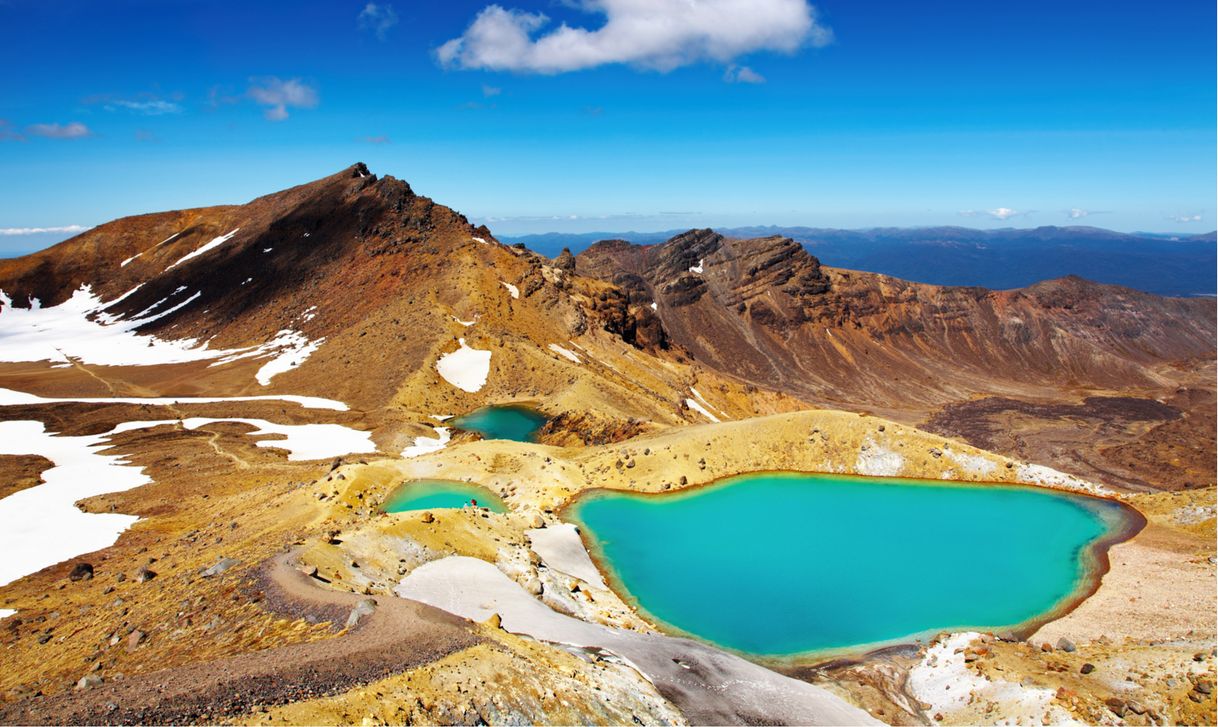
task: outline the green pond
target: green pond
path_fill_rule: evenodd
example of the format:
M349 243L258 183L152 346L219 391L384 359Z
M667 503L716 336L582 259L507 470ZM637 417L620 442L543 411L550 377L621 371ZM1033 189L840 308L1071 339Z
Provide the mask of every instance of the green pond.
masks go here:
M660 625L739 652L768 657L814 656L906 641L943 630L967 628L998 630L1026 626L1071 603L1092 580L1100 543L1128 529L1131 517L1124 507L1107 501L1032 488L785 473L743 475L684 492L651 496L598 489L578 498L567 511L588 538L593 553L617 588Z
M413 480L405 483L396 489L387 500L383 509L389 513L433 509L460 508L471 504L471 500L476 500L478 505L495 512L507 512L506 506L498 496L481 486L463 482L440 480Z
M529 407L521 405L502 405L485 407L453 419L452 423L456 428L479 433L486 439L500 439L527 442L535 441L535 434L546 424L547 416Z

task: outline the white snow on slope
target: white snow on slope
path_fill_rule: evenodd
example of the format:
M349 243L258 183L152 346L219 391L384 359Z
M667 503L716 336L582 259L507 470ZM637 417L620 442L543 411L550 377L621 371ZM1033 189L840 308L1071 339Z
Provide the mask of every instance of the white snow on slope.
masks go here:
M548 345L549 350L568 359L573 362L578 364L582 363L579 357L573 352L556 344L552 343Z
M519 289L513 284L501 281L501 285L503 285L508 291L512 298L517 299L519 298Z
M698 265L690 267L688 271L699 274L703 273L704 267L704 260L700 259Z
M467 346L461 337L458 350L441 356L436 365L438 373L450 384L469 393L475 393L485 385L489 372L491 351L475 349Z
M474 236L472 240L481 244L488 244L486 240L480 237Z
M249 436L282 435L284 439L262 440L256 442L256 446L288 450L288 460L294 461L324 459L351 454L374 453L376 449L370 433L341 425L328 423L291 425L274 423L263 419L245 418L220 418L192 417L181 420L160 420L127 422L118 425L110 434L114 434L168 424L181 423L185 429L192 430L214 423L225 422L242 423L256 428Z
M218 247L226 242L239 232L240 227L231 232L215 238L209 242L201 246L192 252L187 254L168 266L165 271L167 271L189 260L204 254L209 251Z
M144 251L142 251L121 262L119 267L124 267L142 255ZM179 232L172 235L154 246L150 249L155 249L179 236L181 233Z
M714 423L719 423L721 420L713 414L705 407L694 399L688 398L684 400L688 407L702 414Z
M130 465L121 455L104 454L111 437L119 433L177 422L171 420L122 423L103 435L63 436L48 432L42 421L0 421L0 455L39 455L51 460L53 466L42 473L43 483L0 499L0 586L60 562L110 546L138 517L114 513L85 513L74 504L83 499L131 489L153 482L139 466ZM181 422L188 430L219 421L238 421L258 428L250 435L281 434L285 439L259 441L256 445L288 450L290 460L324 459L340 455L375 452L370 434L335 424L282 425L256 419L216 419L192 418Z
M350 408L343 402L319 397L291 395L273 395L218 397L73 397L69 398L53 397L45 397L0 387L0 406L70 403L108 404L113 403L143 405L178 405L260 401L286 401L296 403L305 408L339 411L346 411Z
M525 531L533 550L539 555L548 567L603 590L608 588L585 548L575 525L567 523L558 523L544 528L530 529Z
M714 409L725 416L729 416L722 409L714 406L695 388L691 386L690 390L693 395L697 399L708 409Z
M4 585L56 563L109 546L138 518L134 516L114 513L89 514L79 510L74 504L81 499L130 489L152 482L139 467L129 466L120 456L100 454L107 447L106 434L74 437L51 435L39 421L0 421L0 454L13 455L35 454L51 460L55 465L42 473L43 484L19 491L0 500L0 585Z
M235 352L208 349L193 339L169 341L135 333L135 329L173 313L197 299L199 292L179 304L154 315L123 320L103 312L105 308L121 301L135 289L105 304L93 293L90 286L84 285L60 305L44 308L35 300L30 308L13 307L11 299L0 290L0 361L11 362L43 361L68 362L73 358L94 365L154 365L204 360Z
M120 267L124 267L142 255L142 252L123 260L120 264Z
M435 427L434 430L438 434L438 438L426 437L422 436L414 438L414 444L403 449L401 456L409 458L423 455L443 449L451 439L450 427Z
M279 349L280 353L262 366L256 374L257 381L264 386L269 385L273 377L299 366L324 343L325 338L310 340L299 331L285 329L280 331L273 340L263 345L262 349Z

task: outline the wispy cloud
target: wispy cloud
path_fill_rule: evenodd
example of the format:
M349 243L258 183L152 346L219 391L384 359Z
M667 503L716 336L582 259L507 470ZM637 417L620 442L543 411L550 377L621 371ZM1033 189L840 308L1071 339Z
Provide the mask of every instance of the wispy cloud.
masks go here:
M1005 220L1016 217L1029 215L1034 212L1030 210L1021 211L1006 207L1000 207L986 210L962 210L957 213L962 217L972 217L987 216L993 219L1000 220Z
M734 83L757 84L765 83L766 79L760 74L756 72L748 66L739 66L732 64L727 67L724 74L723 80L728 83Z
M688 0L582 0L573 6L605 17L604 25L594 30L564 25L535 37L551 20L545 15L491 4L480 11L464 34L441 45L435 54L444 67L544 73L559 73L621 63L663 72L704 60L727 63L744 54L757 51L793 52L804 45L825 46L833 40L832 30L818 22L815 9L805 0L709 0L695 3Z
M92 135L91 131L85 124L78 122L70 122L66 124L52 123L43 123L30 125L26 129L27 133L34 136L57 139L75 139L84 138Z
M498 96L502 93L502 88L483 84L481 89L483 96L488 98Z
M392 140L387 135L376 135L374 136L368 136L360 137L359 141L370 144L379 145L391 144Z
M283 80L277 77L253 78L247 93L249 97L259 104L268 107L264 112L265 118L275 122L286 120L289 116L288 108L315 108L319 102L317 90L298 79Z
M92 228L79 225L65 225L67 226L47 227L18 227L0 228L0 236L19 236L54 233L58 234L67 233L78 233Z
M1087 217L1091 213L1087 210L1079 208L1071 208L1067 213L1068 217L1072 219L1079 219Z
M25 136L15 130L11 124L7 119L0 119L0 141L25 141Z
M399 19L392 5L388 4L367 3L357 17L357 22L360 29L373 32L379 40L384 41L389 30L398 24Z
M99 105L105 110L111 112L128 112L148 116L156 116L181 113L183 109L179 102L180 94L168 99L154 93L144 93L130 98L117 96L110 94L100 94L87 97L82 101L87 105Z
M1203 215L1199 214L1185 214L1181 215L1174 215L1169 217L1170 220L1179 223L1186 223L1199 222L1203 220Z

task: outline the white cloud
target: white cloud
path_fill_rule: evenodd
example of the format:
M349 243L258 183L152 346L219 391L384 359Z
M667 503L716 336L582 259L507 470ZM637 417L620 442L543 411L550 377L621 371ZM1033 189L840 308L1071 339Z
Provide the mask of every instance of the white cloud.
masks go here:
M584 0L576 7L605 16L605 23L594 31L564 24L534 39L533 35L549 23L547 15L489 5L480 12L462 36L444 43L435 54L445 67L545 73L559 73L618 63L665 71L704 60L728 63L742 54L763 50L792 53L803 45L823 46L832 41L832 31L817 22L815 9L805 0Z
M122 109L145 115L152 116L181 113L182 109L179 104L159 99L138 101L119 99L106 104L105 108L110 111Z
M357 17L358 26L362 30L371 30L379 40L385 40L388 30L397 24L399 19L392 5L386 4L367 3Z
M1021 211L1006 207L999 207L992 209L979 211L970 209L958 211L958 215L964 217L969 217L988 216L997 220L1006 220L1015 217L1032 214L1032 211Z
M253 80L248 92L249 97L257 103L268 107L263 115L272 121L283 121L289 117L288 108L315 108L319 102L316 90L297 79L282 80L275 76Z
M1086 217L1090 214L1087 210L1078 208L1073 208L1068 211L1068 216L1072 219L1080 219Z
M488 98L500 95L502 92L502 88L483 84L482 87L482 92L483 96Z
M1179 223L1183 223L1198 222L1202 221L1203 217L1201 214L1186 214L1182 215L1174 215L1169 218L1173 221Z
M725 71L723 78L725 82L732 83L760 84L766 81L764 77L747 66L738 66L732 63Z
M52 233L75 233L82 232L91 228L78 225L69 225L65 226L48 227L0 228L0 236L17 236Z
M54 123L34 124L26 128L27 132L35 136L59 139L73 139L89 137L92 133L85 124L78 122L72 122L65 124Z

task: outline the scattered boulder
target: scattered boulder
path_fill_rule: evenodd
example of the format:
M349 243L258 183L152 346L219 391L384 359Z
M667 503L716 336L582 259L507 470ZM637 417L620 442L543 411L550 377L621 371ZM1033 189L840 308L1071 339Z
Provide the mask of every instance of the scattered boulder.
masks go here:
M77 562L69 574L69 579L74 582L84 580L92 580L94 573L94 569L92 565L86 562Z
M1115 697L1111 697L1105 700L1105 704L1113 713L1119 717L1124 717L1128 710L1128 706L1125 700Z
M139 647L146 640L147 636L143 631L136 629L131 632L128 636L126 649L129 651L133 651Z
M239 564L241 562L233 558L223 557L212 566L207 568L202 571L201 576L205 578L210 578L222 574L231 568Z
M1084 675L1090 674L1095 670L1095 666L1089 662L1083 664L1080 669L1080 673Z
M157 577L158 574L154 571L146 567L142 567L135 573L135 581L142 583L152 580Z
M421 517L421 522L428 524L432 523L435 519L433 513L430 511L424 511Z
M90 673L81 678L76 685L76 689L81 690L88 689L101 686L104 680L101 676L95 673Z
M1069 653L1076 652L1076 647L1074 643L1065 637L1060 637L1057 643L1057 649Z
M370 616L375 612L377 604L375 600L371 598L367 598L360 601L352 610L346 622L346 628L349 629L356 627L364 617Z

